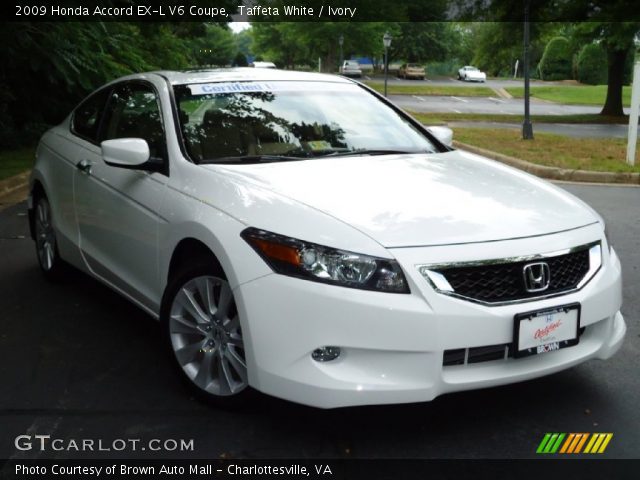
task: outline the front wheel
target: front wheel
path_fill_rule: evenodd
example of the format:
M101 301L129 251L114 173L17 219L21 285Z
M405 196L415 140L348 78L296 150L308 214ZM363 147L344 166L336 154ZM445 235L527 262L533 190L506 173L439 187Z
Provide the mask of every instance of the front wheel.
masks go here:
M245 403L251 393L249 386L243 337L238 312L232 291L226 278L213 266L203 264L186 269L175 277L167 288L163 302L161 316L165 336L177 369L186 385L201 399L222 406L234 406Z

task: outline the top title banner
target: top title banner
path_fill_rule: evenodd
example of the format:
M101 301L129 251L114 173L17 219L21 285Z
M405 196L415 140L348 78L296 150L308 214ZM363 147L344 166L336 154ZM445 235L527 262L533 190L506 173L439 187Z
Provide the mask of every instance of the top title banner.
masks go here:
M4 19L10 21L91 21L216 22L222 23L234 21L247 22L288 22L295 21L308 22L327 21L386 22L472 21L521 22L527 17L530 21L549 22L553 21L574 22L594 21L601 22L627 22L640 21L640 10L637 6L637 0L293 0L203 0L181 1L133 0L110 0L91 3L76 1L29 1L19 0L13 3L6 3L2 5Z

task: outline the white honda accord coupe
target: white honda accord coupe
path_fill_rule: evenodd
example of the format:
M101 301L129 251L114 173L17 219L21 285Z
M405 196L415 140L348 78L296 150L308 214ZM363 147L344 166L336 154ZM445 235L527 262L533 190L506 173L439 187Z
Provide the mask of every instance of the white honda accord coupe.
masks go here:
M511 383L557 372L591 359L608 359L620 348L626 329L621 308L621 271L619 259L606 238L603 219L581 201L549 183L499 163L447 146L446 132L426 129L369 88L342 77L264 69L240 69L147 73L120 78L91 94L59 125L46 133L39 144L29 198L30 223L40 266L47 278L58 279L69 263L101 281L159 320L178 375L200 396L221 405L243 402L255 391L322 408L356 405L428 401L444 393Z

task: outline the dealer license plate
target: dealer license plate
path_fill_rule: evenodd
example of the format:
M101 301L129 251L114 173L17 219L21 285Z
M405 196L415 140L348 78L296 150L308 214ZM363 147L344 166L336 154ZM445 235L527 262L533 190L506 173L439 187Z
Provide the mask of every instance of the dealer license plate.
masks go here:
M514 354L515 358L550 352L578 344L578 334L580 322L580 304L575 303L548 309L524 313L516 315L514 321Z

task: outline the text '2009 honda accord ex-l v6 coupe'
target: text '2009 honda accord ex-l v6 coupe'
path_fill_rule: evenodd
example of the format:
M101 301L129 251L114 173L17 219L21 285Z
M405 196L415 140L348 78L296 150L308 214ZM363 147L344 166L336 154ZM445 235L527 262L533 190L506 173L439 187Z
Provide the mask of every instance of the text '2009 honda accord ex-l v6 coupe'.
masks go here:
M201 397L223 405L243 402L255 390L296 402L326 408L354 405L428 401L444 393L523 381L569 368L590 359L608 359L620 348L626 329L621 312L621 271L619 259L608 242L602 218L581 201L549 183L479 156L453 149L443 130L428 130L367 87L339 76L251 68L184 72L156 72L120 78L89 95L64 122L42 136L31 180L30 219L40 265L47 278L56 279L69 264L89 273L159 320L178 375Z

